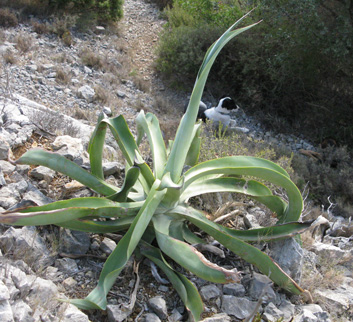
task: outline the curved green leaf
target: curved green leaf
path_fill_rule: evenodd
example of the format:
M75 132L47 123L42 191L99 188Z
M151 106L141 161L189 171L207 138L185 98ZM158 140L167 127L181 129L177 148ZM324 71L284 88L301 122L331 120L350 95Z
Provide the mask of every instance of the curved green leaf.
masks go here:
M175 138L165 170L165 173L170 172L172 178L175 182L179 180L185 161L188 152L193 138L192 136L193 128L197 115L201 98L209 72L217 56L221 50L232 38L256 25L256 24L242 28L233 31L234 28L244 17L230 27L211 47L207 52L204 61L200 68L189 103L187 110L180 123Z
M300 192L293 182L290 179L286 171L274 163L270 161L259 158L240 156L232 156L209 161L201 163L190 169L184 174L185 182L184 190L195 181L205 176L214 174L233 175L240 175L253 176L268 181L285 189L288 196L289 203L283 215L278 222L286 222L297 221L300 217L303 206L303 201Z
M106 127L107 127L106 123L100 122L104 119L104 115L102 112L99 116L98 121L89 141L88 150L90 160L91 172L92 174L101 179L104 180L103 165L102 167L103 153L104 144L106 133Z
M67 228L73 230L82 231L92 233L110 233L127 230L131 225L134 219L133 215L128 217L120 218L118 219L105 221L83 220L75 220L67 221L60 223L55 224L60 227Z
M158 244L160 249L177 263L198 276L206 280L216 283L223 283L240 282L239 272L222 268L208 261L203 255L190 245L180 240L174 238L169 235L169 226L173 219L169 218L165 215L157 215L152 219Z
M163 174L164 167L166 163L167 157L166 149L162 134L160 128L158 119L152 113L148 113L145 115L143 109L139 114L136 119L138 132L137 144L139 145L142 138L145 133L146 133L148 140L150 144L151 151L154 164L154 174L157 179L161 179Z
M157 191L160 181L156 180L143 206L135 218L128 231L120 241L113 252L108 258L104 265L96 288L84 299L70 300L71 303L82 309L90 309L99 308L105 310L107 303L106 296L109 291L115 282L116 279L126 264L142 237L154 213L165 194L165 190L161 191Z
M245 260L258 268L263 274L267 276L275 283L284 289L298 295L305 291L290 277L267 255L262 252L258 249L231 235L226 231L222 229L217 225L209 221L198 211L190 207L187 208L183 207L178 207L173 210L213 237L223 245Z
M196 321L200 320L201 313L203 312L203 304L200 296L196 288L186 277L172 269L168 263L165 260L161 252L156 248L150 245L146 245L146 242L141 249L141 253L152 261L165 273L182 300L186 308L191 316L192 320Z
M261 183L254 180L239 179L232 177L222 177L218 178L202 178L189 185L182 194L180 198L182 202L186 201L191 197L207 193L224 192L232 192L245 194L259 201L268 207L272 211L276 213L279 217L283 216L284 212L286 209L287 205L280 197L272 195L271 190Z
M140 170L138 167L134 166L130 168L129 168L125 176L124 182L119 192L107 197L109 199L118 202L125 202L130 191L133 187L138 179L138 178L140 174Z
M19 158L16 162L20 164L39 165L45 166L53 170L64 174L88 187L97 192L104 195L109 195L113 194L119 190L115 187L108 184L99 178L91 174L73 162L58 154L40 149L34 149L28 151Z
M200 150L201 144L200 131L201 133L201 123L194 125L194 131L192 134L193 139L190 145L190 147L187 156L186 155L185 165L192 166L196 165L199 159Z
M62 222L69 221L80 218L91 216L94 214L94 210L91 208L85 208L69 208L47 211L30 212L26 213L16 212L12 212L4 213L0 215L0 223L14 225L29 226L36 225L34 226L43 225L58 224Z

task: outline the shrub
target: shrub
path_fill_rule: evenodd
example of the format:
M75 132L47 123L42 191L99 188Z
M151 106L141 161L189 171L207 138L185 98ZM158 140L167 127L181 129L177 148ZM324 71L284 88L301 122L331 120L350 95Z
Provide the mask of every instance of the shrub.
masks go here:
M49 28L47 24L46 23L36 22L38 21L33 21L32 23L32 27L34 31L38 34L45 34L49 33Z
M314 200L319 205L323 205L326 209L331 201L337 206L333 209L333 213L342 216L348 217L352 214L353 204L353 165L351 152L347 151L347 147L328 147L319 151L322 156L322 160L317 160L299 155L294 155L292 162L292 166L295 172L296 178L293 179L299 184L308 183L309 195L310 199Z
M205 242L190 230L189 223L194 225L249 262L283 288L298 295L307 293L278 266L269 256L250 244L255 241L278 239L298 233L311 226L311 223L292 223L300 218L303 203L300 192L289 178L286 171L272 162L259 158L238 156L221 158L198 164L200 141L199 137L200 125L195 123L199 105L208 74L216 57L225 44L238 34L253 26L233 30L235 24L209 49L199 71L186 113L179 125L174 141L166 148L157 118L151 113L140 112L137 118L137 136L136 141L122 116L109 119L101 115L89 143L90 173L75 163L58 154L36 149L28 151L16 162L35 165L43 165L69 176L94 190L103 197L80 198L58 201L47 205L10 211L0 215L0 222L13 225L33 225L54 224L67 228L99 233L125 231L124 235L105 263L96 288L84 299L69 300L81 309L106 309L107 303L106 296L135 250L138 256L143 255L155 263L166 275L182 299L190 315L190 319L198 321L203 310L203 304L195 286L183 275L172 268L163 254L201 278L217 283L240 282L239 272L218 266L209 261L191 245ZM279 225L245 231L241 231L221 226L207 219L203 213L188 205L189 198L201 194L219 191L239 192L261 202L277 215ZM126 160L125 178L122 187L118 188L104 181L102 159L106 131L109 126ZM269 181L287 190L288 202L273 194L269 188L255 180L243 179L243 175ZM145 134L150 145L153 158L152 170L143 160L138 147ZM184 165L192 167L183 173Z
M353 29L348 7L342 2L336 6L332 0L324 3L320 1L303 1L298 4L296 0L260 0L255 2L258 6L257 17L264 20L260 27L244 36L235 43L227 46L217 61L210 79L213 95L220 96L226 93L235 97L247 107L249 112L257 116L270 128L282 131L300 131L318 142L324 137L332 136L343 144L352 146L353 138L353 111L350 107L353 99L351 67L353 63L352 47ZM178 83L193 74L200 58L193 55L194 43L188 42L188 37L199 34L201 42L209 41L207 34L202 34L202 30L217 32L218 25L229 19L225 12L236 14L244 10L236 1L219 1L226 9L219 10L215 1L193 1L175 0L173 8L165 11L169 22L161 40L158 64L158 69L167 77ZM178 57L181 42L184 55Z
M18 20L15 14L12 12L7 8L4 9L0 8L0 26L3 27L7 28L10 27L16 27L18 24Z
M99 69L103 67L103 61L101 57L90 49L85 49L80 52L80 57L83 64L87 66L92 68Z

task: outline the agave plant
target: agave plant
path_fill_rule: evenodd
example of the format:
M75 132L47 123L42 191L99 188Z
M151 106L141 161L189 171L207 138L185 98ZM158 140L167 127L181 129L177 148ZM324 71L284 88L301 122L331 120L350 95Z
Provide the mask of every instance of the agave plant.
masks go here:
M91 167L89 172L60 155L38 149L28 151L16 162L20 164L42 165L75 179L96 192L99 197L78 198L54 202L43 206L31 207L3 213L0 217L0 222L12 225L43 225L54 224L61 227L94 233L125 232L123 237L104 264L97 286L86 298L69 300L81 309L105 309L107 305L106 296L135 250L155 263L167 276L184 303L192 320L198 321L203 310L203 304L196 288L186 277L172 268L170 260L203 279L216 283L240 282L240 276L236 269L228 270L210 262L191 245L205 242L188 229L190 223L216 240L242 258L255 266L282 288L295 294L300 294L305 291L292 279L267 255L250 244L255 241L281 239L301 232L311 224L298 222L303 206L301 194L285 170L272 162L254 157L234 156L198 163L200 144L200 124L195 124L199 104L210 69L219 52L231 39L255 25L234 29L244 17L228 29L208 50L199 71L187 110L180 123L175 138L166 148L156 115L140 112L136 120L138 133L135 139L122 116L112 118L100 117L91 138L88 149ZM193 208L188 203L189 198L202 194L216 192L233 192L245 194L263 204L276 214L278 221L275 226L244 231L226 228L207 219L203 212ZM102 156L106 132L108 127L116 140L126 160L125 178L122 187L116 187L104 181L102 166ZM153 159L152 170L141 157L138 146L145 134L149 142ZM282 187L286 191L288 202L275 195L268 187L250 177ZM184 173L183 169L186 164L191 168Z

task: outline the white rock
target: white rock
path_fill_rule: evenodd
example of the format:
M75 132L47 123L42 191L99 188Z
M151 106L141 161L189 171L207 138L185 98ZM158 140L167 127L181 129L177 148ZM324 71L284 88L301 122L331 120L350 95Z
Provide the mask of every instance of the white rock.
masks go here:
M9 300L10 298L10 294L8 289L6 285L0 280L0 302L2 301Z
M14 322L13 313L10 304L8 300L2 300L4 301L0 301L0 321L3 322Z
M67 308L64 312L62 317L60 321L65 322L89 322L87 315L82 312L75 306L71 304L69 304Z
M88 102L92 102L94 98L95 94L95 93L94 89L87 85L83 85L85 86L81 86L78 90L78 97L85 99ZM86 67L88 75L89 74L93 72L88 68L87 69Z

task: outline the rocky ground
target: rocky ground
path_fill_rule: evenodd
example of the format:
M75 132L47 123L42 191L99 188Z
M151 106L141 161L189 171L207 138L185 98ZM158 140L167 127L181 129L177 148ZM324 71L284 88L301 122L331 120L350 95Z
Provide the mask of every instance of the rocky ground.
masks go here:
M155 6L142 0L125 0L125 19L115 34L98 28L92 33L71 32L70 47L55 35L36 33L31 23L0 31L0 53L2 57L0 108L0 211L26 204L44 204L57 199L92 195L91 191L46 168L15 165L9 160L18 158L25 150L37 146L56 151L83 166L87 164L86 148L97 114L103 109L106 114L123 114L131 127L140 108L155 112L159 117L166 135L175 128L188 95L172 91L158 77L153 68L155 45L164 22ZM187 316L181 301L170 285L165 283L148 261L143 261L138 271L133 272L133 259L109 294L109 305L106 312L81 312L70 304L58 302L57 299L84 297L95 285L105 258L114 248L120 237L117 233L104 236L73 232L55 227L9 227L2 224L0 231L0 321L184 321ZM212 252L205 251L208 257L221 265L236 267L245 273L241 284L214 285L189 275L190 279L198 286L204 301L206 321L240 321L252 317L255 312L260 312L264 321L334 321L349 321L353 318L352 225L345 218L333 217L328 210L322 212L329 221L325 237L319 231L313 235L308 233L303 237L304 249L291 239L279 244L268 245L270 255L312 294L315 304L309 304L298 298L292 297L271 285L267 277L256 273L251 267L220 246ZM239 126L249 128L248 135L277 145L282 144L294 151L301 149L315 150L311 143L300 137L279 135L261 130L261 124L247 116L243 110L234 116ZM105 175L111 180L119 182L124 174L122 164L114 142L110 139L105 152ZM238 217L245 229L261 225L265 212L249 201L240 209ZM133 308L129 306L138 279L139 283Z

